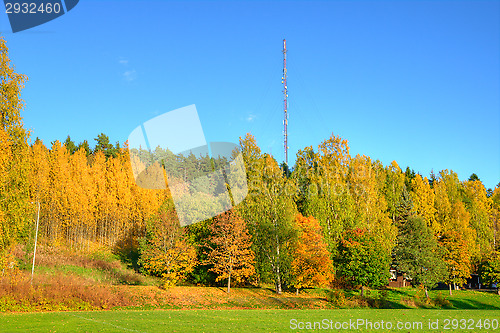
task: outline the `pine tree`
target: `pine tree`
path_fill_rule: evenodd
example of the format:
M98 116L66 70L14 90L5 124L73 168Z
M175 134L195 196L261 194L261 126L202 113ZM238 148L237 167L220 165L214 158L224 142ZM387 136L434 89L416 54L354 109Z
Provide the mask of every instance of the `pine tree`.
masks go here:
M412 191L413 190L413 186L412 183L416 176L415 171L408 166L407 167L405 171L405 185L408 191Z
M477 174L473 173L472 173L468 180L471 181L480 181L480 180Z
M398 238L398 243L395 249L395 254L398 265L398 270L407 273L412 279L412 284L424 286L426 295L428 299L428 289L432 288L446 277L446 268L442 258L442 254L432 231L421 217L409 217L402 226Z
M76 145L75 144L71 139L69 135L68 135L66 139L63 144L64 144L66 148L70 154L73 154L78 150Z
M83 148L88 158L91 153L91 150L89 144L87 140L82 141L84 142L79 143L77 147L75 148L78 150Z
M400 222L400 224L403 223L410 217L414 215L414 204L409 192L407 191L406 186L403 186L403 189L402 189L400 198L397 207L396 214L396 221Z
M101 151L103 152L107 159L111 157L116 157L118 152L118 151L110 142L110 140L108 136L103 133L100 133L94 140L96 141L96 145L94 151L94 153Z

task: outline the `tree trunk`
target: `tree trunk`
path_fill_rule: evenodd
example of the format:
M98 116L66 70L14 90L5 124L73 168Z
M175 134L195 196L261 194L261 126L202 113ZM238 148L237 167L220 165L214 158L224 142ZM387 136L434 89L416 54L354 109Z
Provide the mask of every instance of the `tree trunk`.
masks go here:
M281 280L280 273L280 264L279 260L280 256L280 248L278 238L278 236L276 236L276 249L277 253L276 260L276 292L277 294L281 294L282 292Z
M452 286L450 282L449 287L449 295L452 296Z
M279 267L277 267L276 285L276 292L277 294L281 294L282 293L281 280L279 272Z
M298 297L299 293L299 288L296 288L296 294Z
M365 286L361 285L361 297L364 297L364 287Z
M232 270L232 256L230 259L231 263L229 269L228 280L227 289L227 293L230 293L231 278Z
M425 286L424 291L425 289L425 295L428 300L429 298L429 296L427 288Z

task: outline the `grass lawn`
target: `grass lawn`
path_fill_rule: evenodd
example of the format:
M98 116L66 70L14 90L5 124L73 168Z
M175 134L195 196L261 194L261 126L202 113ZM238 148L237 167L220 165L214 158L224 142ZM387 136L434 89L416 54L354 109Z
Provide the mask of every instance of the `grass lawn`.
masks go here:
M391 331L412 332L486 332L499 331L500 310L440 310L418 309L338 309L336 310L146 310L70 312L7 314L0 315L1 330L7 332L172 332L281 332L312 331L301 327L307 328L308 322L313 326L315 322L322 323L323 328L315 331L346 332L387 332ZM392 329L386 329L390 322ZM349 321L353 322L349 329ZM367 322L371 322L371 330ZM397 330L398 322L401 328ZM346 329L341 328L342 323Z
M158 288L156 279L141 276L112 258L95 258L42 251L35 276L33 289L29 283L30 273L29 266L17 276L17 283L0 283L0 321L0 332L303 332L315 327L317 331L342 332L489 332L500 331L500 296L493 291L458 290L450 297L447 290L430 290L431 300L426 300L423 291L415 288L391 288L383 290L366 290L366 297L359 297L359 290L304 289L297 296L293 290L276 296L272 286L265 285L259 288L233 288L228 295L223 287L176 286L165 290Z

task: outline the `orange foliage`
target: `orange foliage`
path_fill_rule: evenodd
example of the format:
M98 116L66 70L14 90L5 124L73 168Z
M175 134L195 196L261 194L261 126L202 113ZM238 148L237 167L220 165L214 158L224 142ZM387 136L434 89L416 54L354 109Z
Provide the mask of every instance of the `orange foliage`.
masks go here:
M232 279L237 283L248 281L249 278L255 274L254 261L255 257L254 253L250 248L252 243L250 234L248 232L245 221L235 212L231 210L216 217L211 227L212 236L210 240L214 247L209 246L210 250L207 261L215 266L210 270L218 274L216 281L228 279L227 290L229 294Z
M298 213L295 220L300 233L292 265L292 270L295 277L295 286L297 289L316 286L323 287L328 285L333 280L333 263L328 252L326 243L323 238L323 234L318 221L313 217L305 217Z

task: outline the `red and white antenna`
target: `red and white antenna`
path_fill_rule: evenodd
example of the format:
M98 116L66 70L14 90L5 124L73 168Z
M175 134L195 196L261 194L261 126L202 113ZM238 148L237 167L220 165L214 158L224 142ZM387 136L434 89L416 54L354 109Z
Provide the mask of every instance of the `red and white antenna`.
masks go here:
M288 96L287 89L287 79L286 56L287 51L286 46L286 39L284 39L283 42L283 71L282 82L284 89L283 88L284 100L284 118L283 122L284 128L284 154L285 164L288 165L288 136L287 132L288 118L288 105L287 100Z

